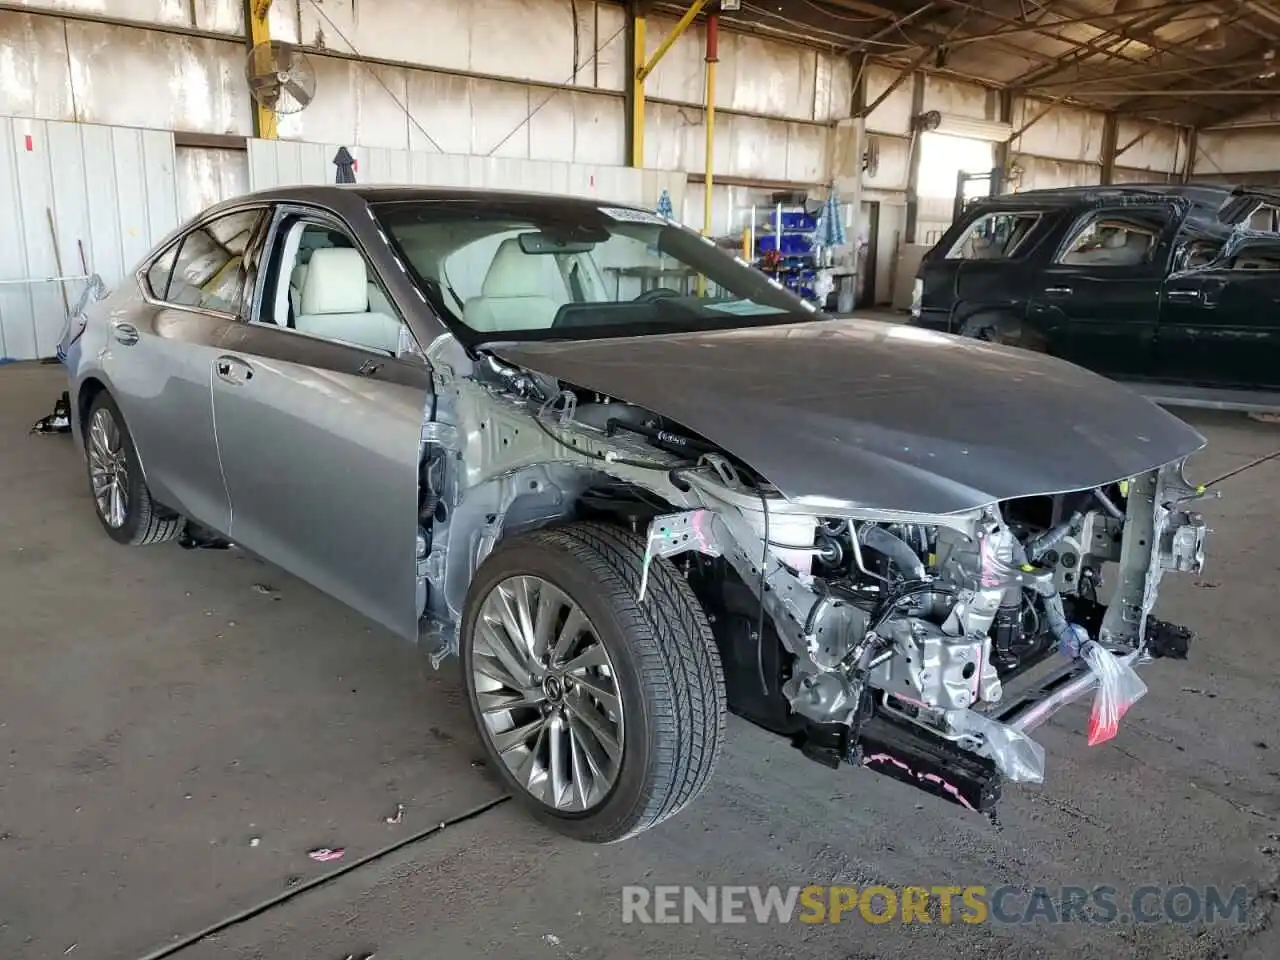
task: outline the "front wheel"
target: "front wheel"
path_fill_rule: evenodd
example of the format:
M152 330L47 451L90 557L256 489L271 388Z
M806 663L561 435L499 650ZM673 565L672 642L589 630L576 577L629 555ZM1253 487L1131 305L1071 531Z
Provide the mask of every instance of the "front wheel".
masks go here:
M1048 353L1046 340L1034 331L1027 328L1018 317L998 314L978 314L964 322L959 332L960 336L990 343L1015 347L1041 353Z
M523 534L502 543L482 565L469 590L461 631L461 656L469 704L493 765L514 796L557 831L588 842L613 842L631 837L674 815L701 793L709 779L723 742L726 704L722 670L707 619L686 581L665 558L651 560L644 601L638 600L645 541L619 528L593 523L576 523Z

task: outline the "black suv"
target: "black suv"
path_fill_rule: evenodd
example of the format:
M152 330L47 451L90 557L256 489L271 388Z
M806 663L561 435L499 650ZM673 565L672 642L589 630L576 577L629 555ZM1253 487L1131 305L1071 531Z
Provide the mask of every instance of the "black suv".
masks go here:
M1280 234L1276 234L1280 189L1155 184L1041 190L982 199L970 205L922 261L915 285L912 322L932 329L1022 346L1058 356L1117 379L1243 390L1280 389Z

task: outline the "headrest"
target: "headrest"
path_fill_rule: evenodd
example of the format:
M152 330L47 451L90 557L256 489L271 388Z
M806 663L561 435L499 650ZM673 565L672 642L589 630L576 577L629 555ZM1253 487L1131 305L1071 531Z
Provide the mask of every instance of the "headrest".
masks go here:
M366 312L368 307L368 292L365 262L360 252L351 248L319 248L312 253L301 294L299 314L305 315Z
M304 285L306 276L308 271L308 265L304 263L299 263L293 268L290 279L290 285L295 289L300 291Z
M513 237L505 240L500 244L487 272L482 287L483 297L508 298L547 296L547 291L543 272L555 268L555 262L552 256L525 254L519 245L518 238Z

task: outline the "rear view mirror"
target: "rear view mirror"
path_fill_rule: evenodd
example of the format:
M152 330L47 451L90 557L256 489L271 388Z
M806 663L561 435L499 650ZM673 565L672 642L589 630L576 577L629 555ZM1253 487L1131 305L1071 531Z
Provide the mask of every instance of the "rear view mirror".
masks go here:
M567 238L557 237L544 232L526 232L518 235L519 246L524 253L532 255L553 254L577 254L590 252L595 246L595 242L588 239Z

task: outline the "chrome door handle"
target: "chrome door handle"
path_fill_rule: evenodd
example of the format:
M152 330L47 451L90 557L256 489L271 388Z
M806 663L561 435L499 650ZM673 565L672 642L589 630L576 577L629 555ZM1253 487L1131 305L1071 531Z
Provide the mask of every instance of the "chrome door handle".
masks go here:
M115 340L123 345L133 345L139 342L140 336L138 329L131 323L117 322L112 324L112 334Z
M1074 290L1070 287L1062 286L1057 286L1055 287L1048 287L1044 289L1043 293L1050 295L1057 295L1068 296L1072 294Z
M1192 289L1175 289L1166 291L1166 298L1172 300L1182 300L1186 301L1197 300L1201 299L1201 291Z
M252 379L254 373L252 366L237 357L224 356L218 358L215 362L215 373L221 379L232 384L239 385Z

